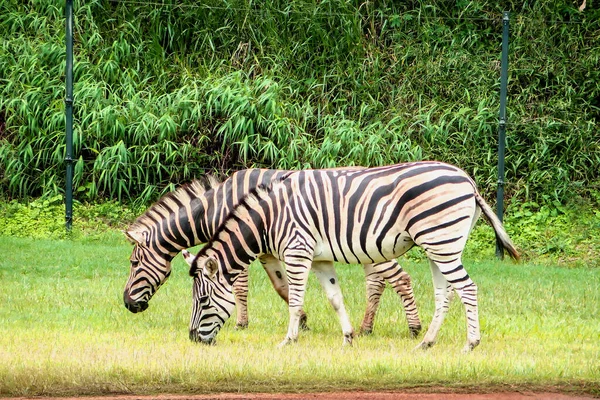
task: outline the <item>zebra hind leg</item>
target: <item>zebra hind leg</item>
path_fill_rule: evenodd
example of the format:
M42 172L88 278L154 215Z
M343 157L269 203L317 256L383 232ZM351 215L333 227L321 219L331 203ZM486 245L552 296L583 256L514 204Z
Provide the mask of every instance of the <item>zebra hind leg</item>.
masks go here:
M459 254L457 259L452 262L442 263L436 261L436 264L445 278L450 284L460 299L465 309L467 330L467 342L462 352L469 352L479 345L481 338L478 314L477 285L473 282L464 268Z
M479 345L481 339L478 313L477 290L477 285L473 282L464 268L459 253L458 257L448 262L430 261L434 282L436 297L436 309L434 318L422 344L433 343L444 317L448 310L448 306L453 294L452 288L456 292L462 303L465 309L467 328L467 342L462 352L469 352ZM446 284L445 295L445 300L438 300L438 293L442 292L441 287ZM435 324L439 311L441 310L442 315L437 325ZM432 334L430 337L430 330Z
M435 343L439 330L448 311L450 302L452 298L452 287L446 280L436 264L430 260L430 266L432 274L434 288L435 306L435 312L431 323L422 341L416 348L419 349L427 349L433 346Z

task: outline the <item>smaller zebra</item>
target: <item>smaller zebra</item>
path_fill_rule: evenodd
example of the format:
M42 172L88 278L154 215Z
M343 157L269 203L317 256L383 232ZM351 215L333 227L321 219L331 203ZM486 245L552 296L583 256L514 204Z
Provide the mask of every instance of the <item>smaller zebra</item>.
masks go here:
M201 250L191 264L190 274L193 278L193 303L189 330L190 340L211 343L235 306L232 285L240 274L260 255L270 254L287 264L290 318L287 335L281 346L298 339L298 325L309 269L316 274L340 320L345 344L352 344L353 332L345 307L333 262L370 264L395 259L415 245L422 247L429 260L433 278L436 307L432 322L423 340L417 347L425 349L433 345L449 307L453 292L457 293L466 311L467 329L467 343L463 350L469 352L481 342L476 287L462 264L462 254L471 230L482 212L494 229L498 245L517 261L520 256L499 220L478 192L472 179L462 169L440 162L416 162L352 171L328 171L318 174L310 170L292 173L284 180L260 187L243 198L217 229L211 239Z

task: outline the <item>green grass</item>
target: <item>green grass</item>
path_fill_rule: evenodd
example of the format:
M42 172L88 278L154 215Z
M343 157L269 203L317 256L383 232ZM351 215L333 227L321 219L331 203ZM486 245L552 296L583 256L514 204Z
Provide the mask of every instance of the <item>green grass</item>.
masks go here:
M353 348L341 347L342 337L338 322L315 278L311 276L305 304L311 330L302 333L298 343L280 350L275 347L286 333L288 311L270 287L265 273L257 265L252 266L249 302L250 328L244 331L235 331L232 317L219 334L217 346L206 346L189 342L187 328L191 303L191 282L182 258L177 256L172 277L156 295L145 313L131 315L122 305L121 294L128 275L128 259L131 249L124 239L106 235L103 239L64 241L0 237L0 396L65 395L112 393L188 393L226 391L304 391L352 389L389 389L442 386L447 390L549 389L600 394L600 270L591 268L564 268L551 265L517 264L493 260L464 262L470 274L479 286L482 343L471 355L460 352L466 338L464 310L455 300L439 336L438 344L428 352L412 351L417 341L410 338L399 300L387 289L372 336L356 338ZM338 271L353 325L357 328L364 312L364 280L361 268L339 266ZM414 288L424 326L428 327L433 311L431 279L426 262L401 261L414 280Z

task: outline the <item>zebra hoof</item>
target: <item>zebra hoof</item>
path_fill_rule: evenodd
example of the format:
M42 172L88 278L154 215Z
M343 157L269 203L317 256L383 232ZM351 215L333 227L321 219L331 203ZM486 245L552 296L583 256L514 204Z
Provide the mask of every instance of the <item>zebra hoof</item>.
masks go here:
M462 353L467 354L465 353L469 353L474 350L473 349L479 345L480 341L481 340L476 340L472 342L468 342L462 350Z
M297 341L297 339L292 339L288 337L286 337L283 341L279 343L277 347L279 348L283 348L293 343L296 343Z
M352 332L350 333L344 334L344 337L343 346L350 347L352 346L353 336L354 336Z
M307 324L307 318L306 314L303 314L300 318L299 324L299 328L303 331L309 331L310 329Z
M410 334L411 338L416 338L419 334L420 333L422 328L421 325L417 325L419 326L410 326L409 329Z
M244 330L248 328L248 322L244 322L246 323L237 323L235 326L235 330Z
M430 341L423 341L413 349L416 351L420 351L419 350L423 351L428 349L432 347L435 343L436 342Z
M373 331L372 328L361 328L359 335L362 336L367 336L372 335Z

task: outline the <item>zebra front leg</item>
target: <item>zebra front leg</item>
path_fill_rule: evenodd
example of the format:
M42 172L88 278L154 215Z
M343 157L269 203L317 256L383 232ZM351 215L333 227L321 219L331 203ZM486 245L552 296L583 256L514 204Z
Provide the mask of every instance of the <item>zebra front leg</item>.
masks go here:
M373 329L374 320L380 301L381 296L385 288L385 281L374 269L374 264L367 264L363 266L366 279L366 292L367 304L360 330L360 334L371 334Z
M259 259L269 278L274 288L280 297L289 305L289 292L287 275L281 262L271 255L262 255ZM301 309L300 322L300 329L305 330L309 330L307 323L307 317L305 312Z
M249 274L248 269L250 268L245 268L239 275L237 279L233 284L233 290L236 306L236 314L237 316L235 329L244 329L248 327L247 297L248 295L248 278Z
M313 262L312 269L326 293L327 297L338 316L341 325L344 338L343 345L351 345L354 334L354 331L345 308L343 297L334 266L333 262L329 261L323 261L321 262Z
M285 257L285 262L287 266L288 291L289 295L289 319L288 332L286 338L280 343L279 348L293 342L296 342L298 338L299 322L301 318L305 292L312 261L309 256L303 255Z
M435 303L435 309L432 321L421 343L415 348L420 349L427 349L434 345L440 328L448 311L450 302L452 298L452 288L441 272L436 264L430 260L430 266L433 279Z

